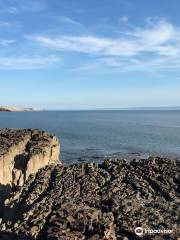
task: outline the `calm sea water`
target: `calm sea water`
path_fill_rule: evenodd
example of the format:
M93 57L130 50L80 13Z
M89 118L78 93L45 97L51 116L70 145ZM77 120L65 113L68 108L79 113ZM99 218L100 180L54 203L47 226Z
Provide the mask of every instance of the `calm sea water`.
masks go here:
M45 130L55 134L61 139L61 158L67 163L84 160L95 159L98 161L98 157L106 155L139 156L146 156L150 154L169 155L169 156L180 157L180 111L139 111L55 111L33 112L10 113L0 112L0 128L37 128Z

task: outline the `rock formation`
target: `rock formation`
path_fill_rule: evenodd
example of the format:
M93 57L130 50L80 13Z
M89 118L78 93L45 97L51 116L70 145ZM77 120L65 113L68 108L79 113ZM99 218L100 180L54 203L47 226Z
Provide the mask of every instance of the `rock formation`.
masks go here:
M60 149L60 145L58 139L54 136L42 131L34 130L26 130L4 129L0 129L0 172L1 170L0 179L0 184L5 185L22 186L29 175L37 172L41 168L47 165L60 163L59 158Z
M1 111L4 112L25 112L40 111L33 108L23 108L12 106L0 106L0 113Z
M37 174L31 174L25 182L23 186L10 194L5 201L0 212L0 239L15 240L98 240L128 240L145 239L152 240L165 239L169 240L177 239L178 235L179 187L179 181L180 165L178 161L154 157L152 157L147 160L132 161L130 164L124 160L116 159L108 159L100 164L88 163L76 164L65 167L61 165L48 165L38 170ZM172 233L158 233L154 234L150 231L146 233L145 230L170 230ZM142 227L144 231L143 235L139 237L135 233L136 227ZM39 141L36 137L33 141Z
M4 107L0 107L0 112L10 112L10 110Z

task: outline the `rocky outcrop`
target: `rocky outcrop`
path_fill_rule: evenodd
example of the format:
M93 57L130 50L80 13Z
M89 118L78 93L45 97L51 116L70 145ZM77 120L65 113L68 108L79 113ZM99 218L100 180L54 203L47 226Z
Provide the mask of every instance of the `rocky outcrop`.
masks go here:
M10 112L10 110L6 108L2 107L0 107L0 112Z
M60 145L58 139L54 136L47 133L43 131L29 129L29 130L2 129L1 129L0 130L0 184L4 185L17 186L22 186L28 178L30 174L34 174L41 168L47 165L52 164L56 164L60 163L59 159L60 149Z
M33 108L23 108L12 106L0 106L0 113L1 111L4 112L25 112L40 111Z
M99 165L91 163L76 164L66 167L59 165L49 165L39 170L37 174L31 175L20 190L13 193L5 202L4 209L0 222L0 239L8 239L55 240L110 240L163 239L177 239L178 235L179 187L179 176L180 170L178 161L165 159L156 157L145 160L134 161L128 164L125 160L115 159L108 159ZM134 232L137 227L142 227L144 231L143 235L139 236ZM152 230L159 230L163 232L152 234Z

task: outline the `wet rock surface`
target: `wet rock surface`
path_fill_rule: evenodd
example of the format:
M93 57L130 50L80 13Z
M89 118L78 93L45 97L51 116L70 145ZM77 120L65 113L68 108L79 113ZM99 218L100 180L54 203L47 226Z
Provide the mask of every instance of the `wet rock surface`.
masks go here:
M6 199L1 209L0 230L0 239L5 239L56 240L107 240L148 239L177 239L179 234L178 230L179 198L179 173L180 165L178 161L156 157L152 157L147 160L139 160L128 163L124 160L118 159L107 159L100 164L90 163L75 164L65 167L61 165L48 165L41 169L35 174L31 174L25 182L23 186L16 191L12 192ZM171 230L171 233L155 233L145 232L145 230ZM141 236L135 235L135 228L142 227L145 233Z

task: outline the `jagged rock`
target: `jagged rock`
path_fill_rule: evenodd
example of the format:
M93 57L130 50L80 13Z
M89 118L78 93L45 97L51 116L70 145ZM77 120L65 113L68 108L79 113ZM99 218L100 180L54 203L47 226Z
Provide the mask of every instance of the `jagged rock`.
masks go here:
M3 230L17 234L17 236L25 236L30 239L57 239L61 240L66 239L88 239L92 240L99 239L105 240L128 239L139 239L134 231L136 227L141 226L145 229L166 229L173 230L172 234L147 234L145 239L175 239L178 234L179 188L179 162L160 158L138 161L129 164L120 160L107 160L100 165L94 164L88 164L72 165L68 167L50 165L39 170L35 176L31 175L20 190L11 194L6 204L6 210L2 219Z
M119 159L108 159L100 164L88 163L76 164L65 167L61 165L48 165L38 170L36 174L30 175L21 188L11 194L6 200L2 210L0 228L0 239L7 235L8 240L14 239L25 240L23 239L38 240L120 240L144 239L155 240L165 239L169 240L178 238L179 191L180 162L163 158L154 157L147 160L134 161L130 163ZM167 233L155 234L149 232L145 233L142 237L138 237L135 233L135 227L141 227L145 230L155 230L159 229L172 230L171 234Z
M1 171L0 178L0 184L7 185L22 186L24 182L29 176L29 175L37 172L41 168L47 165L60 163L59 159L60 149L60 145L58 139L54 136L47 133L43 131L33 130L29 129L29 130L2 129L1 129L0 130L0 167Z

